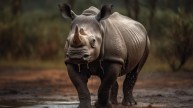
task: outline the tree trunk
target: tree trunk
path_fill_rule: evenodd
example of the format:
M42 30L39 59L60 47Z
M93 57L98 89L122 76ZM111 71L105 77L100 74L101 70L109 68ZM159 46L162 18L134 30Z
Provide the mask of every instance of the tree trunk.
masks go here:
M21 12L22 5L22 1L20 0L12 0L11 3L11 8L12 14L13 16L18 15L19 12Z
M139 5L139 1L138 0L134 0L134 8L133 6L134 12L134 19L136 20L140 19L137 17L139 17L140 9Z
M150 10L149 23L150 27L151 26L154 20L155 13L156 9L156 6L157 0L149 0L150 4Z
M125 7L127 11L127 15L130 17L132 17L131 14L131 9L130 0L124 0Z
M186 13L187 14L191 14L193 10L193 6L192 8L193 4L193 0L184 0L183 3L184 1L183 5L184 3L184 9Z

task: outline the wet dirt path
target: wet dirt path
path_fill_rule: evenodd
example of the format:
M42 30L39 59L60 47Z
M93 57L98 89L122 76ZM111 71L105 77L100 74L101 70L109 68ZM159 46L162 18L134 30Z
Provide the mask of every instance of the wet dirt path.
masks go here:
M4 70L0 72L0 108L76 108L78 104L78 98L75 90L71 83L65 70ZM134 92L134 96L139 105L128 107L124 107L120 105L114 106L114 108L193 108L193 72L179 72L175 73L169 72L152 72L148 73L141 73L135 87ZM88 84L91 93L92 99L92 105L96 101L97 89L100 83L99 79L96 77L91 77ZM123 81L123 77L118 79L120 86L118 100L120 104L123 97L122 98L121 82Z

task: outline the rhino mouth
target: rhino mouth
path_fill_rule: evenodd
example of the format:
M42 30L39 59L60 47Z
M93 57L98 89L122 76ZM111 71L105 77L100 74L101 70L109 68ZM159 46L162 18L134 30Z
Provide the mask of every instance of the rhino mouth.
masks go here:
M70 50L66 53L65 62L77 64L88 63L90 59L90 55L87 51L83 50L79 51L80 50Z

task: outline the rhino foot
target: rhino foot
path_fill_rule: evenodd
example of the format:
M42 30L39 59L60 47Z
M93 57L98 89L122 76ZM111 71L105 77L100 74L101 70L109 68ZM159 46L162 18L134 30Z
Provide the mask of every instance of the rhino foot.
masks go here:
M127 106L137 105L137 103L132 95L127 98L124 98L122 102L122 105Z
M88 102L88 103L83 102L85 103L80 103L78 107L79 108L92 108L91 103Z
M110 99L112 104L118 104L118 103L117 99L111 99L113 98Z
M106 105L105 106L100 104L97 102L96 101L95 106L97 108L114 108L111 106L113 105L109 103Z

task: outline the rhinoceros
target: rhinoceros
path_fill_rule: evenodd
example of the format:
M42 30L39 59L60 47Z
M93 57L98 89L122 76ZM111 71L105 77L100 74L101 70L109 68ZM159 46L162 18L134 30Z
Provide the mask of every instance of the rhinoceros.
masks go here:
M103 5L100 10L92 6L85 10L80 15L76 15L71 9L70 5L66 4L59 4L60 13L63 18L68 18L72 20L71 25L71 29L66 40L65 49L65 63L67 67L68 73L69 76L78 93L79 100L80 102L78 108L91 108L91 98L87 84L88 80L91 75L95 75L99 77L101 81L100 86L98 90L98 98L95 104L95 108L112 108L113 104L117 104L117 97L118 87L117 78L121 76L125 75L125 79L123 83L123 97L122 104L126 106L129 105L137 104L133 96L133 88L137 79L138 75L144 64L148 56L149 51L150 43L146 30L142 24L126 16L122 15L117 12L112 12L112 5Z

